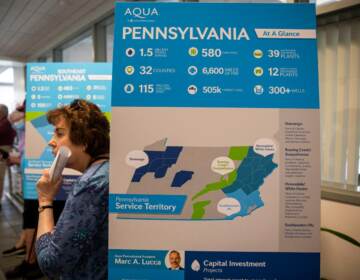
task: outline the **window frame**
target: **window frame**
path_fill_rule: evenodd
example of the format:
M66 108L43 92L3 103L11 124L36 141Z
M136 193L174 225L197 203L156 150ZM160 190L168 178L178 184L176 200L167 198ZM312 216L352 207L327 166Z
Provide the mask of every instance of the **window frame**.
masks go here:
M331 4L318 7L317 14L317 27L323 26L336 23L343 21L355 19L360 17L360 4L356 5L350 5L355 1L350 1L331 3ZM353 205L360 206L360 174L358 174L358 185L345 184L325 181L321 181L321 198L324 199ZM347 4L346 8L343 7Z

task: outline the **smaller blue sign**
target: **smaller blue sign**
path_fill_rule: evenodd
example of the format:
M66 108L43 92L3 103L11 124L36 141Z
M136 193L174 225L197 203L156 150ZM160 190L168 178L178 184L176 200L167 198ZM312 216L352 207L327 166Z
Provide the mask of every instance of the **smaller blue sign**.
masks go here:
M54 159L51 148L47 145L53 135L54 127L47 122L46 113L48 111L70 103L75 99L84 99L94 103L105 113L110 113L111 95L112 63L31 63L27 64L26 99L26 121L27 125L26 138L26 152L22 167L24 171L23 191L25 199L37 199L36 184L42 173L42 170L50 167ZM71 186L77 176L68 174L64 176L62 189L56 199L64 200L71 189Z

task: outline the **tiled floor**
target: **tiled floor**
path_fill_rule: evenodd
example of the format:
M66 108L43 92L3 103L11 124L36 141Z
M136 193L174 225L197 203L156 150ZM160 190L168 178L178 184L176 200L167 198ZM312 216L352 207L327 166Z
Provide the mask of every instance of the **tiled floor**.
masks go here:
M22 228L22 215L20 211L12 205L12 204L7 198L3 198L2 203L2 209L0 212L0 280L5 280L4 272L9 270L23 261L25 255L15 255L3 257L1 253L2 251L11 247L14 245L21 232ZM21 278L12 279L17 280L23 279ZM45 276L41 280L47 279Z
M0 212L0 252L13 246L15 243L22 229L22 216L18 209L13 206L7 198L3 198L2 203L2 209ZM18 256L4 257L0 254L0 280L6 279L5 278L2 272L5 271L18 264L23 260L24 256Z
M22 229L22 215L19 210L12 205L8 199L4 198L2 201L2 209L0 212L0 250L2 250L9 247L9 244L15 243Z

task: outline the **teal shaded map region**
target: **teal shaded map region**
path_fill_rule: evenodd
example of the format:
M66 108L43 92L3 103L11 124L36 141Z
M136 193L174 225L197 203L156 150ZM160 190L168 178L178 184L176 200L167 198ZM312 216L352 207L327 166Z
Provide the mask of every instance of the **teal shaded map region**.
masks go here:
M243 160L241 164L237 170L237 177L234 183L222 189L223 193L229 194L234 192L240 189L247 195L248 195L257 190L264 183L264 179L278 166L273 161L273 153L267 156L263 156L256 153L252 149L249 149L247 157Z

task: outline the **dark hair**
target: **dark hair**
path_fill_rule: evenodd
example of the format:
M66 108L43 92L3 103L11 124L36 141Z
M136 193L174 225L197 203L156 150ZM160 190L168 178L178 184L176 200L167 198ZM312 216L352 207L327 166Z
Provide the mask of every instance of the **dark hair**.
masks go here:
M8 107L4 104L0 104L0 117L4 117L4 118L8 116Z
M52 110L47 113L47 119L50 124L54 125L58 122L60 117L63 117L69 126L70 130L69 134L71 142L77 145L85 145L85 152L93 158L100 155L109 153L109 146L110 138L109 134L110 128L109 122L97 105L82 99L76 99L71 104Z
M16 111L21 112L25 112L26 106L26 100L24 99L23 103L20 105L16 107Z

